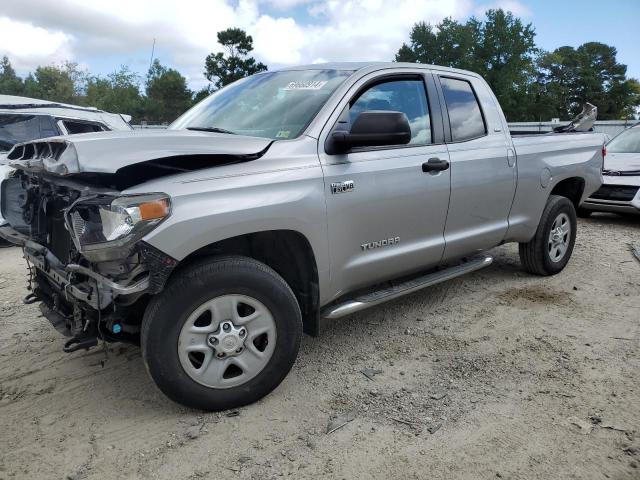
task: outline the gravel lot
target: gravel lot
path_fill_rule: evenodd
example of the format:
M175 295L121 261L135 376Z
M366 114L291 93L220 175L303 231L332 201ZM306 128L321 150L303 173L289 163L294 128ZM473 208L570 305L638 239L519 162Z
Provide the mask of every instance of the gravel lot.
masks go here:
M111 345L107 359L102 348L68 355L61 352L64 341L39 314L36 306L23 306L26 269L17 248L0 250L0 479L27 478L157 478L161 479L234 478L504 478L640 478L640 265L629 252L628 243L640 244L640 220L601 215L581 221L574 255L564 273L550 278L533 277L520 270L516 245L495 248L496 261L490 268L327 325L319 339L305 338L296 367L282 385L264 400L235 412L204 414L172 404L155 387L145 372L138 347Z

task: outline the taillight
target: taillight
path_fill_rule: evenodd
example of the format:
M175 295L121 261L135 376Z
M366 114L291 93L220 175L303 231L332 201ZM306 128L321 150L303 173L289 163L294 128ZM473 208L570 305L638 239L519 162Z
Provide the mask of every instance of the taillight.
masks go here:
M602 148L602 152L603 162L607 152L606 148L606 144L603 144Z

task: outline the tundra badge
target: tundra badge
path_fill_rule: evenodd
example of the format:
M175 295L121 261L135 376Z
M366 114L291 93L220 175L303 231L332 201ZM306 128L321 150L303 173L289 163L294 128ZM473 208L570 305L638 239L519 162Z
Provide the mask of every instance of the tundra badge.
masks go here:
M389 246L396 245L400 243L400 237L394 237L392 238L384 239L380 241L376 241L368 243L362 244L361 247L363 251L370 250L376 248L384 247Z
M352 180L347 180L349 181L331 183L331 188L332 194L336 194L352 192L355 188L355 182Z

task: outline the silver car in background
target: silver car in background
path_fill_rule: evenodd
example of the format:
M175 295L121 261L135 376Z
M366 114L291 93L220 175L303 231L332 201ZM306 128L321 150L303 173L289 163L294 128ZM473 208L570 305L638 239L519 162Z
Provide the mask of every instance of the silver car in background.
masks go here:
M603 171L603 185L584 202L578 210L579 216L587 217L594 212L610 212L628 214L640 214L640 123L616 135L606 146L606 153Z

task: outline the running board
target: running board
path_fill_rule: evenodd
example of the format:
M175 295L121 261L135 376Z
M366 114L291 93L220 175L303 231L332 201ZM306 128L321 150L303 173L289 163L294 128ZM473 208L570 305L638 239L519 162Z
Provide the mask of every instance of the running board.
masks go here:
M492 264L493 257L486 255L481 255L470 259L462 263L448 268L423 275L404 282L345 301L336 305L330 305L324 308L321 312L321 317L327 319L336 319L394 299L417 291L422 289L486 267Z

